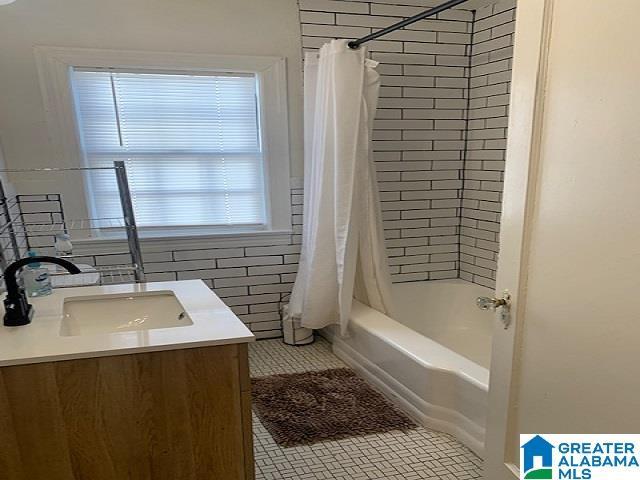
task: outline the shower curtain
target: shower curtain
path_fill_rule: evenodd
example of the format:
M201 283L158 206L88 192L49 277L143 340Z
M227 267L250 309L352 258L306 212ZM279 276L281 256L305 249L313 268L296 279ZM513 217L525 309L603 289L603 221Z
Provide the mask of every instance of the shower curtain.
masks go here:
M377 63L366 58L366 49L350 50L346 40L334 40L322 47L319 53L305 55L305 176L303 242L298 274L284 320L285 342L292 344L310 343L313 339L312 330L335 324L339 325L341 335L346 334L353 297L384 313L391 313L390 277L387 265L375 170L371 153L371 135L380 85L379 76L375 70Z

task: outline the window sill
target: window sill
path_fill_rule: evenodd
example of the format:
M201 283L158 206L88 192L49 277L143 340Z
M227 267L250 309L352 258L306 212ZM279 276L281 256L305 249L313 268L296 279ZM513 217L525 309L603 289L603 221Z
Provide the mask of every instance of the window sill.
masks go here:
M175 249L194 249L240 247L290 244L293 231L289 230L267 230L263 231L211 233L202 233L198 234L186 233L162 234L158 232L141 234L140 241L142 250L148 252L157 252ZM127 244L127 240L124 234L116 237L76 239L72 239L74 247L74 253L82 255L89 255L99 250L103 253L116 252L121 252Z

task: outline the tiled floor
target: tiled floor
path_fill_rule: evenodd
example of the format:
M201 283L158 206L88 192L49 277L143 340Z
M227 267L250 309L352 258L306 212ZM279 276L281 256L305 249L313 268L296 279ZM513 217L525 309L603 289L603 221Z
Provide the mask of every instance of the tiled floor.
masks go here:
M361 480L469 480L481 478L482 461L465 447L448 435L432 431L422 427L407 433L393 432L319 443L309 446L282 448L275 444L268 433L254 415L254 436L257 480L326 480L330 479ZM331 353L329 344L321 339L311 346L295 347L286 346L279 340L268 340L251 344L250 357L252 377L281 373L290 373L346 366Z

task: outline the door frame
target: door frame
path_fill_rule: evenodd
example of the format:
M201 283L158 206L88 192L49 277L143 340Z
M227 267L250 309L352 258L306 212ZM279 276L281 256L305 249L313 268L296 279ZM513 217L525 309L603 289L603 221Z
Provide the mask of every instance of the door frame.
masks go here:
M495 320L485 448L484 480L511 480L519 478L519 445L508 439L518 436L517 418L520 347L524 322L532 219L535 211L544 123L545 97L554 0L519 0L516 12L515 46L511 90L510 109L501 225L500 246L496 284L498 296L507 289L512 297L511 322L506 330L498 315Z

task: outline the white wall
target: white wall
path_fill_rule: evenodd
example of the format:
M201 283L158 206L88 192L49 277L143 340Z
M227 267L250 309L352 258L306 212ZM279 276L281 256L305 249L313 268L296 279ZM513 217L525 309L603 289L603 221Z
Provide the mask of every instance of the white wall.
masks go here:
M495 321L484 479L489 480L513 480L520 449L517 433L634 433L640 430L638 339L640 335L640 213L638 207L640 196L640 141L637 111L640 99L637 83L640 61L640 49L634 48L640 4L637 0L619 0L615 5L577 0L518 0L511 106L497 291L508 289L513 293L512 324L505 330L498 316Z
M635 433L640 429L638 340L640 333L640 216L638 208L640 196L640 143L638 113L640 94L637 85L640 61L640 49L636 48L640 3L636 0L622 0L614 3L564 0L555 2L546 93L540 174L532 235L518 402L519 431L559 433Z
M13 4L0 7L0 132L7 164L14 169L46 165L51 152L48 141L44 110L33 51L34 46L39 45L178 52L283 56L288 60L292 176L302 176L302 89L300 37L297 0L107 0L18 0Z

